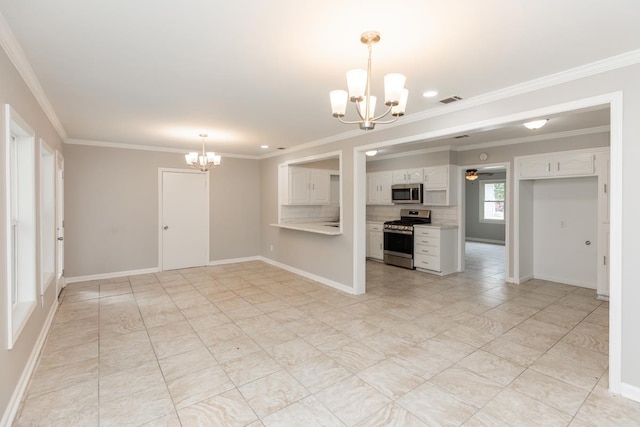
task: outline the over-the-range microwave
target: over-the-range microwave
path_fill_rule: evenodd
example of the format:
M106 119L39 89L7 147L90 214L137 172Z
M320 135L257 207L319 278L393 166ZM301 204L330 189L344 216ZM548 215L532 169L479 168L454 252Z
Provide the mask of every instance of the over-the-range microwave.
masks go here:
M395 184L391 186L392 198L392 202L396 204L423 204L423 183L413 183L411 184Z

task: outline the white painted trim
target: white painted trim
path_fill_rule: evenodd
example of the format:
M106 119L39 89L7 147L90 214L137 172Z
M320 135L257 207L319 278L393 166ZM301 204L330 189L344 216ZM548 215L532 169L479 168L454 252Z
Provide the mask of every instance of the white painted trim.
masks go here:
M70 277L65 278L67 284L89 281L98 280L117 278L125 276L133 276L147 274L152 274L161 271L156 267L153 268L141 269L98 274L82 276Z
M519 278L517 282L514 283L518 284L522 284L530 280L534 279L534 276L532 275L527 275Z
M475 144L456 147L452 150L459 152L485 148L489 148L512 145L558 139L580 136L602 133L610 131L610 126L606 125L597 127L580 129L575 130L523 137L492 142Z
M67 139L67 134L39 81L3 14L0 12L0 44L25 83L32 93L45 114L62 140Z
M533 278L535 279L564 284L591 289L596 292L596 288L595 284L590 284L578 281L573 280L570 278L558 277L546 275L534 274Z
M492 239L477 238L471 237L465 237L465 241L474 242L485 243L499 245L505 245L505 241L496 240Z
M458 171L458 204L459 208L457 214L459 228L458 245L458 265L459 271L464 271L465 267L465 248L464 244L466 240L483 241L490 243L497 243L505 245L505 259L504 263L505 271L505 275L509 276L511 267L510 256L511 248L514 244L510 231L512 218L517 222L517 210L514 208L514 216L509 214L509 202L515 194L510 183L512 175L512 166L510 162L504 162L479 165L469 165L459 166ZM475 239L466 237L466 190L464 177L466 169L473 168L479 169L485 167L499 167L504 169L506 186L505 199L505 218L504 222L505 230L505 242L489 241L486 239ZM505 281L513 284L513 277L508 277Z
M374 158L367 158L368 162L413 156L423 154L428 154L436 152L447 151L461 152L486 148L490 148L542 141L551 140L609 132L611 126L603 126L560 132L509 139L484 143L480 143L471 145L457 146L448 145L428 148L385 155L378 155ZM384 147L386 143L377 143L375 147Z
M358 295L366 292L366 256L367 252L366 245L367 224L366 220L367 198L367 182L366 169L367 157L364 149L353 148L353 203L353 258L352 262L353 274L353 285L354 293Z
M621 393L623 397L633 400L637 402L640 402L640 387L638 387L625 383L621 383L620 388Z
M57 310L58 306L58 300L56 296L39 334L36 342L30 354L26 364L7 406L0 422L0 427L11 426L14 421L30 380L36 368L40 353L44 345Z
M610 105L611 122L610 143L610 248L610 308L609 331L609 387L612 392L619 393L621 389L622 339L622 228L623 208L622 210L623 158L623 92L616 92L607 95Z
M113 142L77 139L67 139L64 144L109 148L149 151L158 152L164 152L186 154L190 151L194 151L195 149L165 147L146 145ZM259 156L245 155L215 152L223 157L236 158L258 160L262 158Z
M354 289L348 286L314 274L299 269L276 261L266 257L260 256L258 259L272 265L293 273L339 290L349 294L354 294Z
M247 257L221 260L209 261L208 266L215 266L231 264L254 261L263 261L262 257L258 256L250 256L252 257Z

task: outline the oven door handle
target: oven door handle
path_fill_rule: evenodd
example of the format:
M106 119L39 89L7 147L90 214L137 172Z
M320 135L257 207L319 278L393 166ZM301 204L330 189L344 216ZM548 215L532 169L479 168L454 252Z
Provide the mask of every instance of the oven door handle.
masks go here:
M394 230L385 229L384 232L385 233L399 234L406 235L413 235L413 231Z

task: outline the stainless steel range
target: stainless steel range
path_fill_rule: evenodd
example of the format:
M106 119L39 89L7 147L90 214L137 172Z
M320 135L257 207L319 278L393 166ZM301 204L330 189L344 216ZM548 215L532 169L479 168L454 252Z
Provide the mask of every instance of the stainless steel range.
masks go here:
M431 210L423 210L401 209L401 220L388 221L384 223L384 263L411 269L415 269L413 260L414 250L414 232L413 227L417 224L427 224L431 223Z

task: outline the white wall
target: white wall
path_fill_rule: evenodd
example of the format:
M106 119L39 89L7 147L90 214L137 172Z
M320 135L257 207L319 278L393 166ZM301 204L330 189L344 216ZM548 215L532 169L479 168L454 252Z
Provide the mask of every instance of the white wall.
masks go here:
M533 241L534 277L547 280L595 289L597 284L597 212L598 208L597 177L539 180L533 183ZM585 241L591 241L590 245L586 245Z

